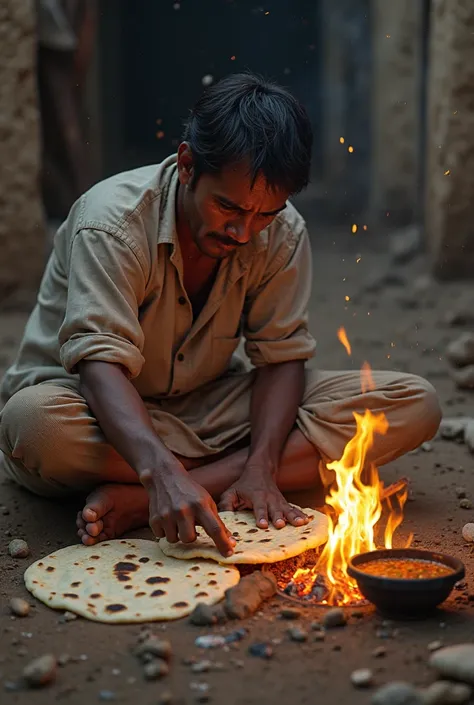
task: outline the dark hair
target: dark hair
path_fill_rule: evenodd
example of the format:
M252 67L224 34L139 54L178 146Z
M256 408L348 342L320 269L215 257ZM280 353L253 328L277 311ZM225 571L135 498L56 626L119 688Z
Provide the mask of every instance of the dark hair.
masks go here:
M253 185L260 171L271 188L280 188L292 194L299 192L308 184L310 171L312 140L311 124L304 108L286 89L252 74L232 74L205 90L193 108L186 126L183 139L189 143L195 161L195 180L205 173L217 173L225 166L248 160Z

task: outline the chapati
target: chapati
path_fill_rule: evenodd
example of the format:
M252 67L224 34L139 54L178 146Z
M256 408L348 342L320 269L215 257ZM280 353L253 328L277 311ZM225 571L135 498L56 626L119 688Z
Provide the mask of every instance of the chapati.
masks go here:
M221 566L211 561L200 560L185 562L164 555L157 541L138 539L120 539L107 541L90 547L79 544L60 549L35 562L26 570L24 578L27 589L42 602L55 609L67 610L95 621L113 623L127 623L177 619L189 614L199 602L213 605L222 599L226 590L239 582L239 572L234 566Z
M314 549L326 542L328 535L328 521L326 516L320 512L310 509L301 510L310 518L308 523L297 527L287 524L284 528L276 529L271 525L266 529L257 527L253 511L224 511L219 513L222 520L237 541L233 556L223 557L218 551L213 542L200 527L196 530L198 538L192 544L170 543L164 538L159 542L164 554L171 557L187 560L198 558L212 559L221 564L254 564L278 562L298 555L310 549Z

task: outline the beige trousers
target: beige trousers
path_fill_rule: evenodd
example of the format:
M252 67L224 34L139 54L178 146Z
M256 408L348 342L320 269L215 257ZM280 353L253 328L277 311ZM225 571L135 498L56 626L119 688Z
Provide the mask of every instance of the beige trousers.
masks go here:
M6 404L0 417L0 448L5 455L4 466L6 475L38 495L55 496L87 491L104 482L104 470L124 461L108 444L84 399L75 388L52 381L23 389L15 394ZM386 414L389 424L387 435L377 435L369 459L380 466L417 447L436 433L440 420L440 409L435 390L428 382L417 376L388 372L373 372L376 390L362 393L359 372L328 372L307 370L305 392L297 417L297 426L316 448L325 462L340 458L345 445L355 432L354 411L363 413L365 409ZM146 404L157 432L170 450L186 457L190 454L204 456L219 452L248 436L250 432L250 397L255 372L247 372L218 379L182 398ZM190 446L192 438L196 438L196 446ZM212 405L205 402L212 398Z

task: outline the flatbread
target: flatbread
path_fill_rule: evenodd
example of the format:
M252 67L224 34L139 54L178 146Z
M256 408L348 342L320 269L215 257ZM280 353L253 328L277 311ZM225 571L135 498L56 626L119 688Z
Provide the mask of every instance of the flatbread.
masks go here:
M95 621L113 623L127 623L177 619L189 614L200 601L211 606L223 598L225 590L237 584L240 578L239 571L234 567L217 565L213 562L200 560L185 563L166 556L162 552L157 541L135 539L109 540L91 547L77 544L55 551L46 557L33 563L25 572L24 578L27 589L36 597L50 607L70 611Z
M159 542L164 554L171 557L182 559L209 558L221 564L254 564L278 562L301 554L306 551L317 547L326 542L328 535L328 521L326 516L320 512L310 509L301 510L311 519L308 523L297 528L288 524L283 529L277 529L272 526L265 530L257 527L253 511L220 511L220 517L237 541L236 549L231 557L223 557L218 551L213 542L201 528L197 530L198 538L192 544L170 543L164 538Z

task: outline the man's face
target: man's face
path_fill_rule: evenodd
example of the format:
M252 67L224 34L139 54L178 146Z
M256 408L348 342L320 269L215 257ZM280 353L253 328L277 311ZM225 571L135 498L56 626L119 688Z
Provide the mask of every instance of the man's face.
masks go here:
M184 188L183 209L195 243L203 255L216 259L225 258L247 243L270 224L277 214L284 209L289 193L279 190L271 190L260 173L252 187L247 165L243 163L224 168L220 173L215 175L205 174L200 176L197 183L193 183L192 153L184 142L178 150L178 168L180 181Z

